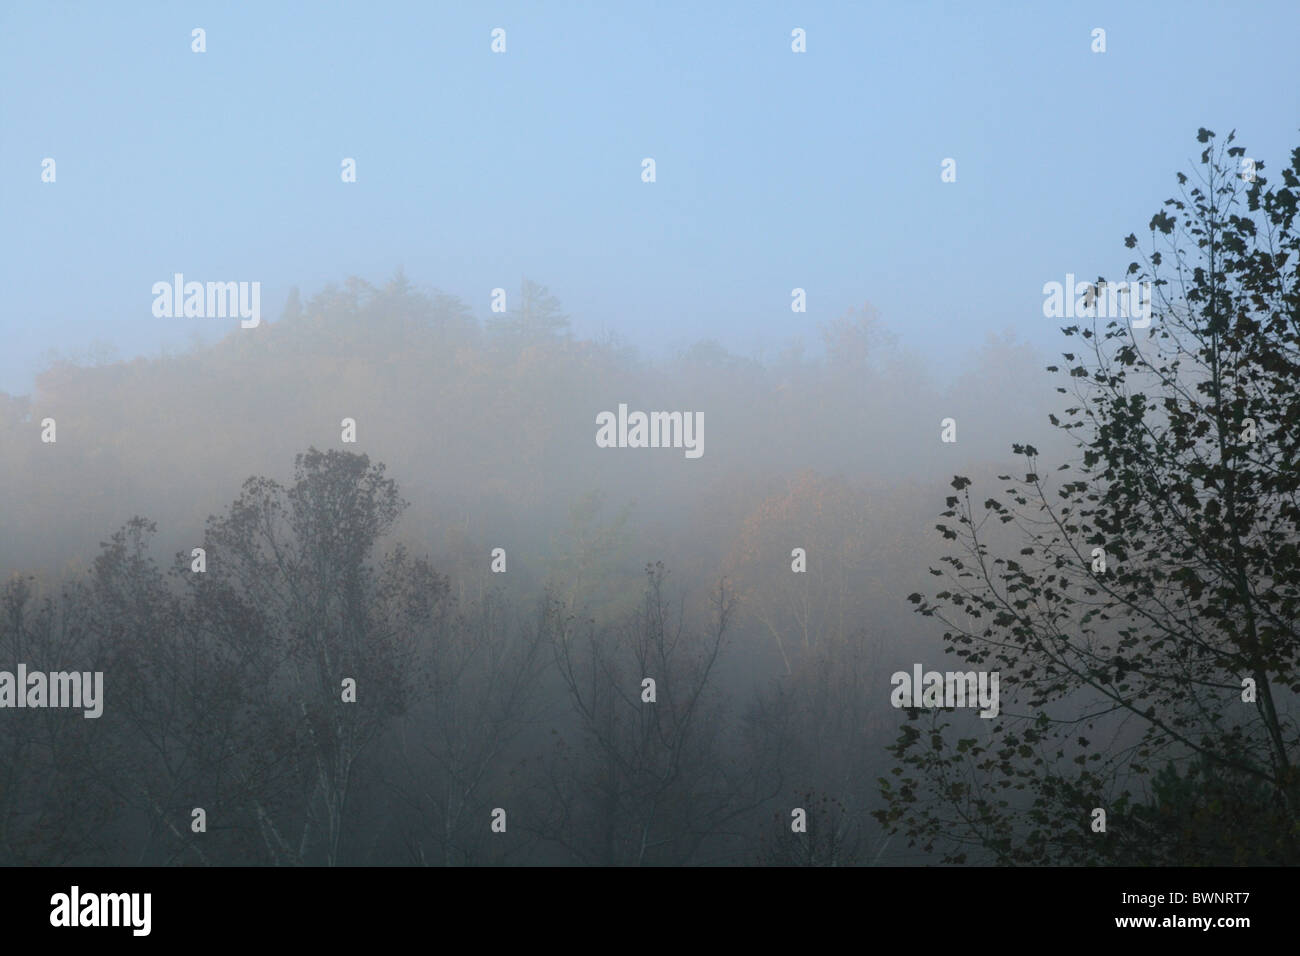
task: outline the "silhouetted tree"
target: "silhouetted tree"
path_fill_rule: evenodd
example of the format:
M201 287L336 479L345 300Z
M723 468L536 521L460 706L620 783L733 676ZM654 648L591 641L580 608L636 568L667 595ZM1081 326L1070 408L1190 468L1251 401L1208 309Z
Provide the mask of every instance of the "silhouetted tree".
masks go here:
M121 849L109 827L122 805L106 778L122 754L100 719L85 719L82 709L59 710L28 709L4 711L4 733L0 735L0 863L7 865L90 865L113 861ZM29 674L41 671L94 671L105 667L86 613L84 588L71 584L58 595L42 595L36 578L14 576L0 592L0 666L13 673L19 663L26 664ZM15 686L14 693L27 695L27 686Z
M431 581L427 569L397 554L376 568L371 554L405 507L395 483L365 455L312 449L296 458L294 484L286 488L267 478L251 478L226 515L210 519L205 537L208 573L195 576L197 623L222 645L239 648L248 685L242 698L257 715L258 738L266 744L256 763L240 765L251 812L270 858L280 863L340 862L351 799L358 784L358 765L367 749L407 703L414 649L405 630L404 602L416 600ZM344 702L343 681L355 681L355 702Z
M733 612L733 600L724 585L718 589L713 622L702 633L687 628L683 611L675 612L664 591L665 568L658 564L648 566L644 604L619 625L605 630L581 626L558 605L551 629L555 660L577 720L576 733L559 735L546 786L545 820L536 827L541 835L565 848L576 862L601 865L680 865L705 862L712 842L728 833L767 796L754 791L759 782L727 746L715 670ZM653 680L654 701L650 702L646 678Z
M919 727L906 724L896 746L893 779L880 781L891 807L879 817L925 847L941 847L947 860L965 860L969 852L1010 863L1135 861L1300 863L1300 728L1297 724L1300 584L1300 432L1300 232L1294 227L1300 178L1300 149L1277 187L1242 180L1237 163L1245 151L1200 130L1200 168L1151 220L1152 249L1144 264L1130 264L1129 278L1154 283L1156 316L1145 331L1122 319L1063 329L1082 343L1084 355L1064 354L1075 404L1051 422L1076 437L1082 457L1058 483L1041 473L1033 445L1017 445L1027 472L998 498L977 503L969 479L957 476L940 531L963 550L945 558L951 585L931 598L911 595L921 613L944 621L949 650L969 666L1001 672L1002 716L974 733L961 733L957 719L936 711ZM1089 828L1094 807L1109 811L1105 834ZM1214 846L1213 830L1233 835L1231 852ZM1190 823L1202 832L1193 841L1182 831Z

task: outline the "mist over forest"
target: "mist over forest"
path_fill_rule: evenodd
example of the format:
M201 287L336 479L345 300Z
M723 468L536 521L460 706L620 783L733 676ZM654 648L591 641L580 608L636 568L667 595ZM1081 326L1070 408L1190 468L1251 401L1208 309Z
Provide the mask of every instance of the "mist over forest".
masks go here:
M958 376L936 377L924 358L892 345L888 325L869 305L846 312L766 366L705 340L671 357L651 361L627 346L573 337L561 304L538 283L524 279L509 312L479 319L465 303L396 275L379 285L354 278L288 307L280 319L181 354L88 366L59 362L40 374L32 396L3 396L4 500L22 504L3 513L4 568L26 597L25 613L9 595L11 614L35 614L68 583L102 592L129 584L104 577L141 574L164 607L188 591L191 557L253 477L293 487L295 456L313 449L361 458L348 467L383 471L405 506L347 557L370 570L394 552L428 563L429 580L407 596L468 619L452 628L486 627L483 615L507 615L520 633L480 635L482 641L542 641L539 607L585 628L610 655L618 632L644 611L648 582L690 635L674 653L693 660L714 634L720 585L731 610L699 698L717 717L682 717L684 746L705 745L754 773L757 709L781 706L782 728L764 728L762 746L792 754L705 844L735 862L747 855L724 838L738 826L765 833L777 807L806 793L838 802L854 862L896 860L869 814L885 746L897 729L886 676L916 660L942 664L937 630L913 614L901 596L925 583L944 471L990 475L1009 466L1011 441L1030 438L1050 446L1051 391L1042 356L1013 341L991 338ZM540 798L546 779L527 780L524 768L591 745L547 647L533 648L513 679L536 686L527 713L509 717L510 747L495 748L455 816L473 833L492 808ZM704 413L703 454L693 460L674 448L597 448L596 415L619 406ZM357 754L357 779L384 779L404 762L393 753L416 710L391 716ZM332 862L398 861L408 848L393 834L372 833L361 806ZM203 623L186 639L158 620L162 606L117 610L150 619L117 625L141 641L202 640ZM480 863L497 858L454 831L421 859ZM541 836L499 851L548 862L589 858ZM81 733L130 736L120 687L110 676L108 716ZM838 737L815 721L815 709L829 706L827 681L850 708ZM174 816L198 796L167 780L149 798ZM648 862L701 861L668 826L670 840ZM224 547L207 548L208 574L235 582ZM185 859L161 827L151 860ZM689 777L664 785L674 799L685 799L706 782ZM388 698L395 689L362 681L357 700ZM398 634L404 653L434 653L413 634ZM941 421L956 416L958 441L940 443ZM294 842L306 862L327 851L308 839ZM57 443L41 444L38 422L57 421ZM341 442L343 418L356 421L356 443ZM807 573L791 573L796 547L806 552ZM505 573L491 571L495 548L504 549ZM160 828L157 809L131 823ZM315 480L327 481L335 465L316 464ZM449 691L472 697L480 692L459 682ZM357 634L355 654L368 658L367 640Z
M1191 19L1178 5L1090 6L1088 26L1069 6L911 16L913 7L784 9L503 7L397 5L373 12L331 2L187 9L195 25L150 6L0 9L0 235L5 290L0 367L0 865L53 867L618 866L1114 867L1274 867L1300 864L1300 169L1289 5ZM62 870L48 926L75 926L113 896ZM1079 117L1129 114L1141 98L1142 133L1081 128ZM156 883L170 919L188 918L192 884ZM900 924L941 894L896 886ZM136 935L149 935L149 892L125 894ZM1129 885L1093 910L1153 904ZM1057 887L1037 885L1016 906L1046 912ZM1250 889L1233 884L1205 903L1243 905ZM266 907L315 890L282 880ZM953 924L986 905L966 892Z
M84 706L86 720L33 722L6 738L3 847L7 862L349 864L844 865L952 862L1274 862L1291 860L1296 572L1295 436L1295 284L1276 268L1290 261L1299 149L1279 191L1224 174L1236 150L1202 129L1205 190L1151 221L1153 316L1107 317L1099 279L1080 293L1081 324L1066 325L1060 365L1009 339L992 339L948 377L893 342L888 325L868 304L821 326L815 352L796 340L771 364L735 355L708 339L665 359L572 335L561 302L525 278L511 307L479 319L465 303L396 275L380 286L354 278L287 307L282 317L181 354L92 365L53 363L30 396L4 396L5 572L0 638L21 676L0 675L4 706ZM1243 198L1273 221L1282 238L1262 246L1248 217L1229 220L1235 239L1182 248ZM1222 273L1185 267L1206 253L1230 260ZM1160 243L1169 245L1179 280L1162 279ZM105 683L78 685L73 665Z

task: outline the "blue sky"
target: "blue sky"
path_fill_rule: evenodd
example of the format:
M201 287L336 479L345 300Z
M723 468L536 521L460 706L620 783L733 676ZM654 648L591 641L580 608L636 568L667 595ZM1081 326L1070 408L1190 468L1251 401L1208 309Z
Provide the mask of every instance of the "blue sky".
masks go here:
M524 274L551 287L584 335L608 329L652 353L710 336L743 353L771 356L791 337L815 342L817 324L870 301L904 345L945 364L1007 330L1054 353L1059 322L1042 318L1042 284L1069 273L1118 275L1128 261L1121 237L1144 227L1196 153L1195 129L1238 130L1238 142L1274 169L1300 140L1300 3L1158 3L357 3L23 4L0 1L0 334L0 391L28 392L49 348L71 353L103 340L127 358L238 330L237 321L153 317L151 285L179 271L194 280L260 280L265 317L275 319L292 285L306 296L352 274L381 283L401 265L412 281L460 295L483 317L493 286L515 289ZM790 289L807 289L808 314L790 312ZM341 158L357 159L358 183L340 182ZM191 28L207 30L207 53L190 52ZM807 30L807 54L790 52L792 28ZM1107 53L1090 52L1092 28L1107 29ZM43 157L57 160L57 183L39 181ZM507 53L490 52L492 28L507 30ZM939 181L944 157L957 159L957 183ZM657 183L640 182L641 159L656 159Z

